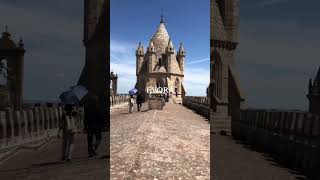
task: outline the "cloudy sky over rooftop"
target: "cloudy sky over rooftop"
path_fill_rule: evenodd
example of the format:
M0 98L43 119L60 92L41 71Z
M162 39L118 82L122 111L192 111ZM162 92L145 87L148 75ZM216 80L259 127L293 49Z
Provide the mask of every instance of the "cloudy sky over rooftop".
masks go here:
M0 30L3 31L6 24L14 40L17 41L21 36L24 40L26 52L25 56L24 81L24 99L31 100L56 100L60 93L76 83L83 67L84 63L84 49L82 44L83 20L83 2L78 0L58 0L52 1L30 0L26 1L10 0L2 0L0 3Z
M318 19L320 16L318 9L320 2L316 1L282 0L249 0L240 2L239 44L236 61L240 78L241 85L246 95L247 105L251 107L291 109L308 109L308 102L306 97L309 78L314 78L320 63L320 56L319 52L320 44L320 38L319 34L320 26Z

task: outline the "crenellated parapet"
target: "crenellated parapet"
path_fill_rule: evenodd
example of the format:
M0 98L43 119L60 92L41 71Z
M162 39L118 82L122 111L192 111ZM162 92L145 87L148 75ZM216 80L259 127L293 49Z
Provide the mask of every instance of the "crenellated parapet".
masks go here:
M210 113L210 108L209 104L210 102L210 98L206 97L198 96L185 96L182 101L183 105L190 109L194 110L195 112L204 116L209 119Z
M110 109L111 109L122 106L127 105L129 101L130 95L124 94L120 95L114 96L110 96Z
M307 174L319 173L318 170L320 162L320 115L302 111L290 111L268 110L242 110L234 114L232 121L232 134L235 139L244 141L255 148L262 150L284 160L286 163L295 166L292 168L297 168L303 171Z
M39 142L45 142L49 139L57 135L59 127L62 122L63 106L59 104L52 104L48 106L38 105L30 105L20 110L13 110L12 108L0 109L0 150L7 149L23 147ZM78 129L79 131L83 129L84 111L82 107L75 107L77 114L76 120Z

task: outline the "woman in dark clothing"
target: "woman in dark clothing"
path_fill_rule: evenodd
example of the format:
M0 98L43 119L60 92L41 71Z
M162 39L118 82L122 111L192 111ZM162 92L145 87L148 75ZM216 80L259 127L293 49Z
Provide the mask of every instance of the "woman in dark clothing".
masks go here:
M137 93L137 98L136 101L138 110L139 112L142 106L143 101L144 101L143 95L141 93Z
M89 157L93 157L97 155L96 151L98 148L101 142L102 136L101 134L104 127L105 126L102 114L102 112L99 106L98 101L97 99L93 99L90 103L85 106L85 113L84 128L87 133L87 137L88 149ZM95 143L93 143L93 140L95 136Z

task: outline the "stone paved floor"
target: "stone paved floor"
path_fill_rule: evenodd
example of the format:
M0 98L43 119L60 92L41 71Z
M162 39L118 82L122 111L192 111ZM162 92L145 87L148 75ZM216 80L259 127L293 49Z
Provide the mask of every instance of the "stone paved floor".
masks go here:
M266 155L256 152L237 142L233 140L231 136L212 135L211 138L213 142L211 147L213 151L213 159L210 160L213 164L214 168L213 176L214 174L214 180L307 180L307 178L295 172L283 167L277 163L271 158Z
M210 140L209 123L202 117L185 108L181 105L167 104L162 111L155 110L131 113L127 113L127 108L111 114L111 150L111 180L126 179L137 179L141 180L148 179L182 179L188 179L192 180L201 179L209 179L210 167L209 156L210 158Z
M102 180L106 179L107 173L106 174L107 160L107 148L105 143L106 134L103 135L104 139L99 150L99 157L96 159L91 159L87 158L87 151L86 134L78 134L75 138L75 147L72 162L60 162L61 154L61 139L55 139L46 145L36 150L23 150L12 158L0 165L0 180L71 180L75 179L80 180Z

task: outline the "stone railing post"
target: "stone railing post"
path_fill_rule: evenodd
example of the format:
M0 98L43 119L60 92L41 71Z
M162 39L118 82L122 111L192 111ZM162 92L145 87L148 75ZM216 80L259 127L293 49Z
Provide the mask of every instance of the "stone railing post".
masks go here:
M7 127L6 116L6 112L2 111L0 111L0 132L3 132L0 135L0 148L2 148L6 146L7 144Z

